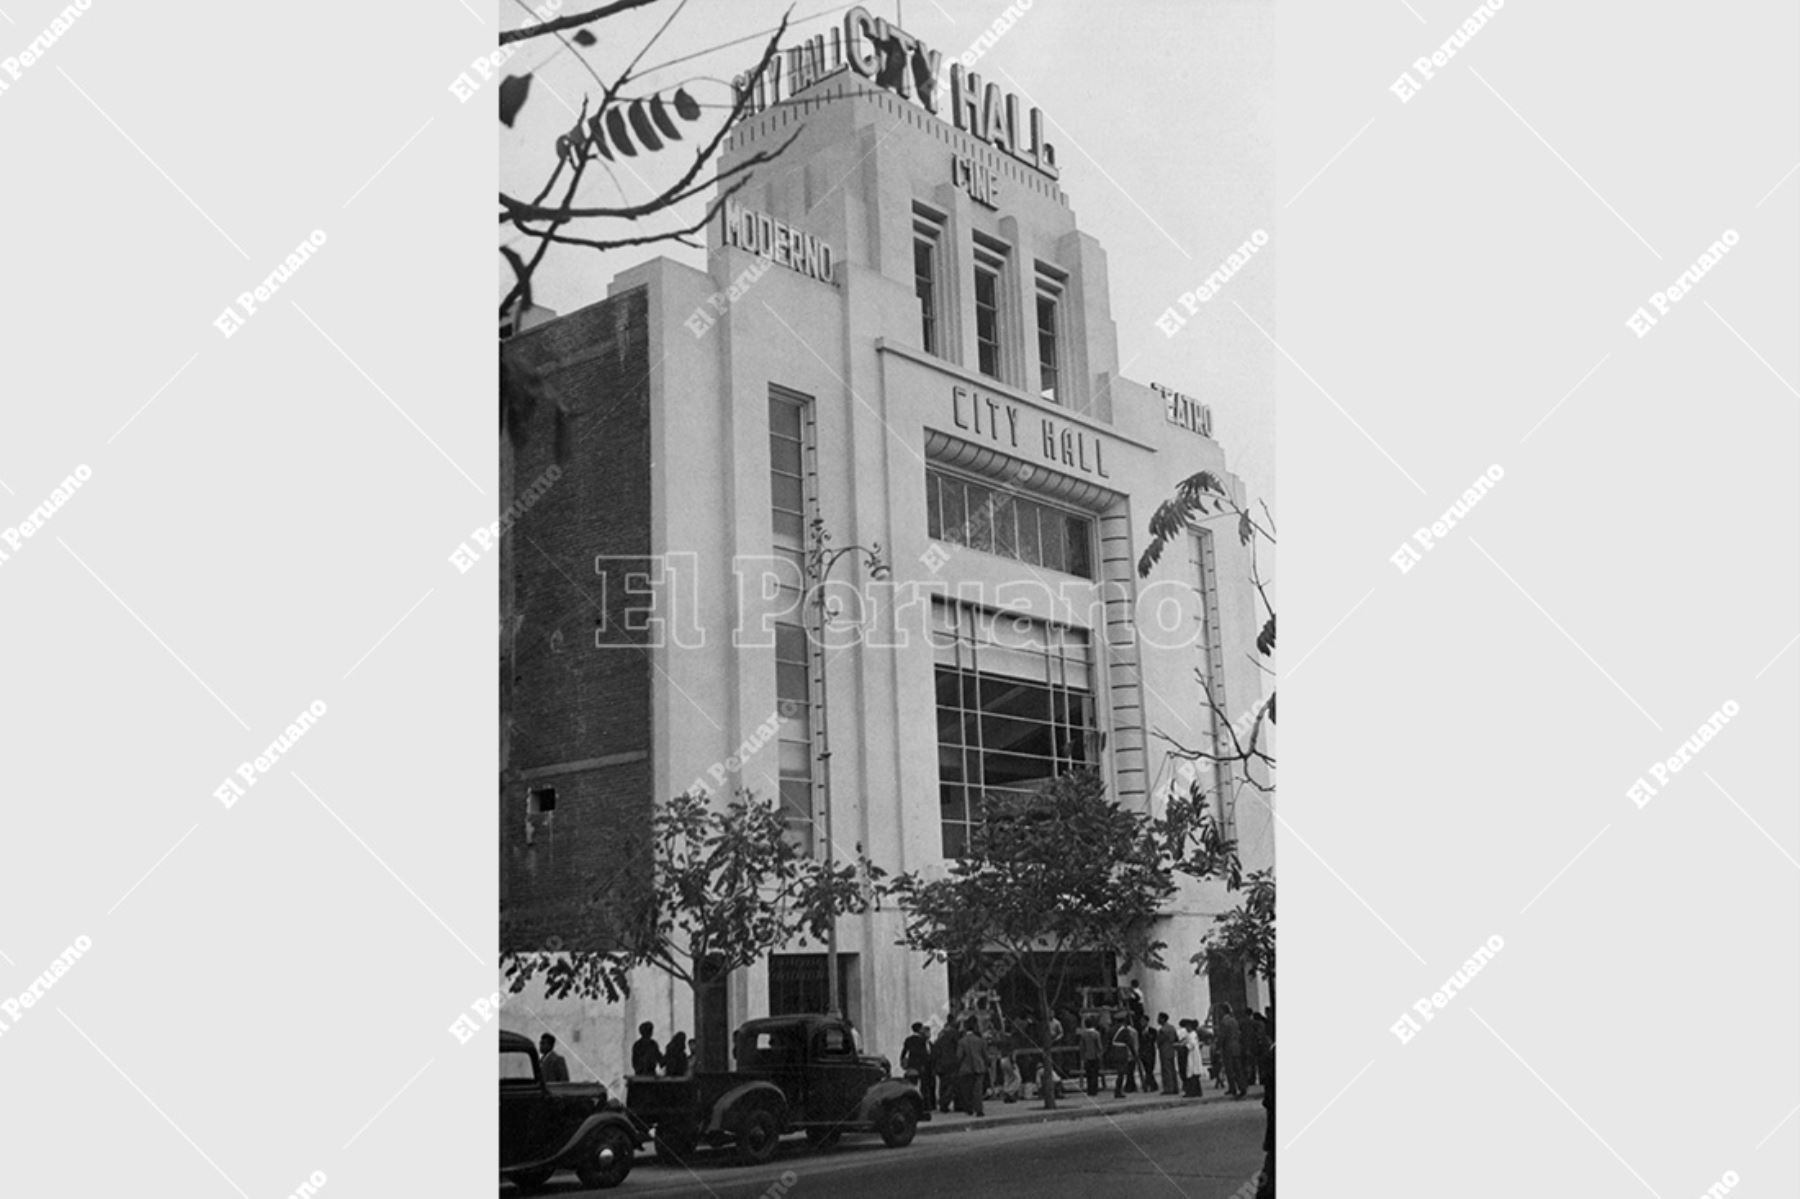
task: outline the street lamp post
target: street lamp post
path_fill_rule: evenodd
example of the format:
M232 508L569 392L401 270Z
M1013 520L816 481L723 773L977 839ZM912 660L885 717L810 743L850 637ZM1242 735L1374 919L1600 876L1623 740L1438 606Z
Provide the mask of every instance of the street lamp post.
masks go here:
M877 580L887 577L889 569L882 557L879 544L869 547L851 545L830 549L830 536L822 520L815 519L809 561L814 603L817 610L817 638L813 647L818 665L819 753L823 807L823 825L827 872L834 872L835 868L828 705L828 659L825 643L825 631L834 616L827 602L825 583L840 560L851 554L862 554L871 578ZM837 921L835 908L827 924L827 976L828 1012L833 1015L841 1015Z

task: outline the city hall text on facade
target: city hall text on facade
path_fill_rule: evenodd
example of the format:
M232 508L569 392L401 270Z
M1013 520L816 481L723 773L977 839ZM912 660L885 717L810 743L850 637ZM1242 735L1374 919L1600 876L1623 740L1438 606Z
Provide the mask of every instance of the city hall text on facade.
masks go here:
M592 899L595 882L634 874L656 805L698 783L723 803L738 786L778 804L792 838L823 856L827 768L838 856L858 844L887 871L935 869L965 853L987 796L1028 790L1076 767L1097 768L1125 809L1156 814L1194 778L1155 733L1226 754L1232 731L1209 710L1254 711L1262 700L1248 554L1233 532L1195 525L1143 580L1135 572L1155 506L1201 469L1242 495L1199 386L1147 385L1122 375L1106 250L1077 225L1040 112L861 8L739 85L749 110L724 142L722 168L793 139L774 166L757 171L711 224L704 270L663 257L617 274L602 301L517 332L505 351L554 390L575 420L603 420L605 435L579 436L556 484L519 511L515 537L502 541L502 773L499 790L503 949L604 949L610 934ZM645 970L624 1002L608 1005L531 993L497 1019L534 1037L548 1027L602 1078L624 1073L638 1022L714 1039L747 1018L825 1008L828 958L819 945L792 945L733 975L699 1028L687 987ZM1003 956L947 967L896 946L902 915L889 907L839 921L839 995L869 1050L895 1057L912 1021L941 1015L979 984L1017 1013L1035 1004ZM880 544L897 587L924 592L925 637L904 635L894 611L872 603L864 640L834 626L827 655L802 582L815 521L841 546ZM1141 974L1150 1009L1203 1016L1210 1001L1267 1006L1265 980L1227 971L1197 978L1186 964L1231 901L1219 884L1185 880L1152 931L1173 968ZM555 405L539 405L528 434L505 447L515 492L556 464ZM1272 863L1272 818L1266 805L1224 801L1216 814L1252 871ZM1120 962L1100 952L1070 962L1064 992L1121 981ZM760 558L782 562L768 585L738 586L734 565ZM857 561L846 560L833 584L869 584ZM752 277L749 302L708 302ZM676 564L681 587L645 587ZM818 738L829 695L830 755ZM1222 764L1225 796L1244 767Z

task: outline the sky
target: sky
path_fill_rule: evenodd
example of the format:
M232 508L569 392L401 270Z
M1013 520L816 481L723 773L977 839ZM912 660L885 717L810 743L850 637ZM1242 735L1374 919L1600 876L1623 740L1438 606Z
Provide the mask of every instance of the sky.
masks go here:
M1138 0L1104 8L1071 0L1033 0L982 55L976 70L1042 108L1077 224L1106 248L1122 373L1135 381L1160 383L1213 405L1215 434L1253 498L1275 504L1274 403L1275 159L1273 139L1275 7L1265 0ZM630 95L669 94L680 85L705 106L729 104L729 78L753 65L785 6L758 0L664 0L592 25L600 41L580 53L601 77L610 78L655 37L639 68L650 68ZM532 94L512 131L500 126L500 181L508 194L533 196L554 164L553 140L569 127L584 95L598 95L601 86L572 49L538 38L505 65L507 74L533 73ZM665 255L704 269L704 252L674 245L641 250L552 249L535 281L537 301L563 313L604 297L608 279L646 258ZM866 6L951 59L970 49L1008 10L998 0L888 0ZM667 153L639 158L615 180L591 174L582 198L597 204L644 201L686 165ZM1269 237L1257 254L1191 315L1180 302L1260 229ZM839 24L850 6L795 3L788 45ZM501 21L516 27L527 10L510 0ZM1156 323L1172 307L1182 320L1172 335ZM589 0L563 0L563 13L587 8ZM590 227L581 236L617 235L622 229ZM704 208L697 198L686 220L697 220ZM502 293L511 274L499 263Z

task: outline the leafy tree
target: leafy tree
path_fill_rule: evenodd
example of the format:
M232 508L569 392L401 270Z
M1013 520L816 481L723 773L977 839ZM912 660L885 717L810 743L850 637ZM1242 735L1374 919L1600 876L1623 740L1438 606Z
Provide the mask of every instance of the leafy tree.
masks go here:
M540 974L550 997L579 996L616 1002L629 994L632 972L653 966L693 989L695 1029L705 1028L704 1016L721 998L730 971L751 965L792 942L824 939L829 923L839 915L861 913L875 901L886 874L863 857L830 870L788 837L778 808L744 791L721 809L702 791L689 791L658 808L652 819L645 865L638 873L597 886L583 901L590 925L587 943L609 943L608 950L513 951L502 954L502 968L514 993ZM708 1070L728 1069L727 1045L719 1038L700 1037L696 1048L698 1068Z
M1192 957L1198 973L1205 973L1214 968L1227 968L1237 972L1252 971L1268 980L1273 988L1275 976L1275 936L1276 886L1273 871L1259 870L1247 875L1239 904L1221 916L1203 940L1201 951Z
M1161 970L1163 942L1150 939L1150 926L1175 889L1155 824L1146 815L1124 811L1111 799L1102 775L1089 767L1056 778L1026 796L999 792L986 798L983 822L973 831L969 855L952 862L945 877L929 879L915 872L898 876L887 889L898 898L906 916L901 944L942 961L977 962L984 951L999 950L1036 988L1039 997L1038 1030L1046 1038L1071 956L1094 951L1120 955L1125 961ZM1044 1107L1055 1108L1055 1086L1045 1086Z

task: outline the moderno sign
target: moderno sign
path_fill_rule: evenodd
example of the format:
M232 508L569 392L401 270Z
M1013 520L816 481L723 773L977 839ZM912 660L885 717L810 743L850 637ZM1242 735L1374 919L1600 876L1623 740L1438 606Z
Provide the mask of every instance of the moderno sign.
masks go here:
M809 277L828 284L834 283L834 255L828 243L771 217L728 201L723 212L723 244L743 249Z

